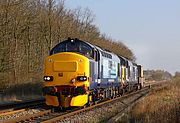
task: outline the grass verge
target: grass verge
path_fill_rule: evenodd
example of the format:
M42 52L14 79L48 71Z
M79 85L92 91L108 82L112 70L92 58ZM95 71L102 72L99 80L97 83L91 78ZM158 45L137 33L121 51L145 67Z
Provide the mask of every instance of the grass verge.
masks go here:
M34 99L41 98L42 96L42 83L27 83L25 84L17 84L6 89L0 93L0 104L2 104L12 102L24 101L25 100Z
M126 114L126 118L122 118L119 122L124 122L143 123L176 123L180 122L180 118L179 120L180 114L180 83L179 78L177 79L178 78L174 79L172 80L174 81L169 82L167 86L165 86L162 88L157 90L153 90L151 94L144 98L142 101L135 105L129 113L128 116Z

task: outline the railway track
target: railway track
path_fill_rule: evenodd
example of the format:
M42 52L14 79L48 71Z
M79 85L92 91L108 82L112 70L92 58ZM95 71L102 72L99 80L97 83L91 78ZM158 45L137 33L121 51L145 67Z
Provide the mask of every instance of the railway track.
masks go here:
M71 112L70 113L61 115L54 118L43 121L41 122L44 123L61 122L79 122L83 120L86 122L87 119L82 119L83 116L91 119L95 116L92 114L96 114L98 115L99 113L102 114L105 112L111 112L110 109L113 109L114 111L113 107L115 108L119 103L122 109L123 108L128 107L128 105L137 100L143 96L145 96L149 91L148 87L147 89L146 87L145 89L128 94L124 96L120 97L110 100L94 105L90 107L89 107L79 110ZM81 117L79 120L78 117ZM95 113L92 113L93 112Z
M114 99L99 103L100 104L93 105L93 106L77 110L76 108L74 111L70 110L65 112L54 112L54 113L49 109L44 109L37 112L16 118L8 120L3 121L4 123L23 122L40 122L44 123L59 122L78 122L82 121L87 122L91 122L87 120L91 119L94 122L102 121L100 119L98 120L97 121L98 117L105 116L110 116L109 118L120 112L126 108L130 105L138 100L142 97L149 93L151 89L148 88L150 87L146 87L142 89L125 95L121 97L118 97ZM157 84L155 84L151 86L157 86ZM110 113L107 115L108 114L105 113ZM112 111L114 110L115 112Z
M42 97L41 99L32 100L28 100L23 102L10 103L6 104L1 104L0 107L0 122L5 122L3 121L9 119L19 117L23 115L29 114L30 113L34 113L38 112L38 110L34 110L38 107L38 108L43 107L45 107L45 101Z
M78 121L77 117L82 116L83 113L86 116L88 116L88 112L94 111L98 109L99 110L106 110L107 113L108 109L108 108L112 108L112 105L120 105L117 103L120 103L121 108L124 108L128 106L128 104L133 102L143 96L149 92L149 89L147 88L143 88L145 89L128 94L127 94L124 96L120 97L110 100L94 105L93 106L78 110L73 111L69 111L58 113L59 112L52 113L51 110L46 110L30 115L17 118L11 120L5 121L5 123L20 122L39 122L46 123L66 121L67 119L69 120L73 120L78 122L77 119ZM104 107L107 107L107 109L102 108ZM102 111L96 111L99 112L104 112ZM81 120L82 120L82 118L78 119ZM72 117L69 119L67 118Z
M44 98L39 98L41 99L29 100L21 102L12 103L2 104L0 106L0 114L11 111L20 109L25 108L26 108L38 105L39 104L44 104L45 100Z

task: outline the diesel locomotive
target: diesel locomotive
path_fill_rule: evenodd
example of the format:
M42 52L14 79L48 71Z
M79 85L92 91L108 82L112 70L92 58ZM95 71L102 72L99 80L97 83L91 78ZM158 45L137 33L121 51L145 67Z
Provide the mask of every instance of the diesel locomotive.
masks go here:
M98 101L105 99L110 99L122 95L125 91L129 91L135 89L141 88L143 85L143 70L142 66L135 63L121 56L119 56L111 52L101 48L100 47L78 39L72 39L68 38L67 40L63 41L58 44L50 51L50 55L45 59L44 80L43 94L45 94L46 104L50 106L60 107L64 108L77 106L79 107L96 103Z

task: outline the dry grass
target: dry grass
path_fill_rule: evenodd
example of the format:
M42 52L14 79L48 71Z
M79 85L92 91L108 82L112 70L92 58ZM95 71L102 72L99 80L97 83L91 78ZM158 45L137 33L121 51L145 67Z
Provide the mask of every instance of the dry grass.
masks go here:
M168 82L170 83L166 86L165 86L159 90L153 90L151 94L150 95L146 97L140 102L132 109L131 114L132 117L134 122L143 123L175 123L180 122L179 119L180 115L179 117L180 109L179 110L180 102L180 81L176 79L172 82Z
M42 86L41 84L43 83L25 83L27 84L22 84L11 86L11 87L6 89L0 93L0 104L11 102L15 102L22 101L26 100L33 99L41 98L42 96Z

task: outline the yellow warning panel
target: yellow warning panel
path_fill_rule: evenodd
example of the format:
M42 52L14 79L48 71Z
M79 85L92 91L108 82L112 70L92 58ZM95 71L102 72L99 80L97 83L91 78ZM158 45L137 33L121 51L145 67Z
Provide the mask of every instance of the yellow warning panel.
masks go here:
M59 106L59 104L58 97L49 95L47 95L45 96L46 100L46 104L48 105Z
M81 95L73 97L72 98L70 105L73 106L84 106L88 101L88 96L86 93L85 95Z
M55 61L54 64L54 71L59 72L76 72L78 69L78 63L76 61L72 62L68 61Z

